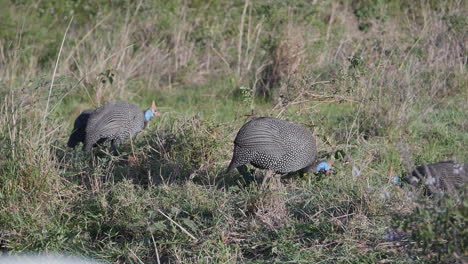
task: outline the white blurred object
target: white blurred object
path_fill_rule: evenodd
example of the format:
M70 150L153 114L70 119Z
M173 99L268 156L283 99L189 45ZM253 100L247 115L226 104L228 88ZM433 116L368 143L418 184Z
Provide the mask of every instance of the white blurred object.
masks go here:
M360 176L361 172L356 166L353 166L352 171L352 175L354 179L355 179Z
M0 263L3 264L103 264L107 262L98 262L93 260L75 256L54 254L22 254L20 255L6 255L0 256Z
M431 176L427 178L425 182L426 185L434 185L436 183L436 179L433 177Z

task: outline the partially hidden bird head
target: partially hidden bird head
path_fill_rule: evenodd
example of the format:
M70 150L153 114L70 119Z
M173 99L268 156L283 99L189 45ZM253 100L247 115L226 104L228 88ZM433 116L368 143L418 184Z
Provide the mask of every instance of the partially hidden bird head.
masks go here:
M146 121L150 121L150 119L154 117L159 116L160 113L158 112L154 101L153 100L151 107L147 110L145 112L145 117Z
M327 162L329 161L321 161L317 163L315 170L316 173L325 173L327 175L334 171L333 170L332 165L333 165L333 161Z

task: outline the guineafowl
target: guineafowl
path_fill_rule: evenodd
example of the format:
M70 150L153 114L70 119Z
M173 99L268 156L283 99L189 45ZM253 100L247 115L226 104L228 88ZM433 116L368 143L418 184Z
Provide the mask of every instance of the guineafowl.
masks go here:
M74 127L67 143L68 147L73 148L80 143L84 143L85 139L86 132L85 132L89 117L94 111L93 109L87 109L80 113L80 114L76 119L74 123Z
M426 187L426 193L430 194L436 191L445 191L452 192L458 189L468 182L468 164L454 161L444 161L430 164L428 164L416 167L409 176L405 177L405 181L409 182L411 185L416 186L424 185Z
M232 159L226 172L249 163L258 168L263 169L268 169L277 173L282 174L293 172L310 167L315 164L316 154L316 143L313 135L305 126L269 117L260 117L247 122L238 132L234 142L234 150ZM321 171L328 172L332 170L327 162L321 162L316 166L315 171Z
M135 135L145 128L148 122L154 117L159 115L154 102L148 110L143 111L136 105L126 102L113 102L105 105L90 112L85 129L84 143L83 148L84 151L89 151L95 144L107 141L111 141L111 146L114 152L117 152L116 148L120 142Z

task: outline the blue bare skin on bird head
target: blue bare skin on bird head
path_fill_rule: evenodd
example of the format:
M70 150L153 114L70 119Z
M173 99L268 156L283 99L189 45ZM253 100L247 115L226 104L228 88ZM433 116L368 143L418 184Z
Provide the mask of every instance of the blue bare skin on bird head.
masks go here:
M152 119L154 117L159 116L159 112L151 109L149 109L145 111L145 117L146 121L150 121L150 119Z
M392 182L395 184L397 184L401 183L401 178L398 176L393 176L392 178Z
M325 161L322 161L317 165L316 170L317 173L321 173L330 174L333 170L330 163Z
M158 112L154 102L153 100L151 107L147 110L145 112L145 117L146 121L150 121L151 118L159 116L160 113Z

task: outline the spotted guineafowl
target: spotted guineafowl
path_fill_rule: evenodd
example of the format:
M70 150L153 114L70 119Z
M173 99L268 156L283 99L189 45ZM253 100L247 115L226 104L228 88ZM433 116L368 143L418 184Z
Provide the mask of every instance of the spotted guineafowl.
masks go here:
M154 117L159 115L154 102L148 110L143 111L136 105L126 102L113 102L105 105L95 110L90 114L86 124L84 145L82 150L89 151L97 143L110 140L113 151L116 152L117 147L120 142L135 135L145 128L148 122Z
M86 134L86 127L88 122L89 116L95 111L92 109L87 109L80 113L80 114L76 119L74 123L74 127L67 143L68 147L73 148L80 143L84 143Z
M468 182L468 164L454 161L444 161L430 164L428 164L416 167L414 171L407 177L405 177L405 180L414 186L418 186L422 185L425 187L427 195L428 194L439 191L444 191L453 192L462 187Z
M316 143L313 135L305 126L269 117L260 117L247 122L239 131L235 139L233 157L227 170L228 172L233 169L249 163L258 168L263 169L268 169L280 174L284 174L297 171L304 168L308 168L315 164L316 154ZM327 162L320 162L315 169L320 171L329 172L331 169Z

